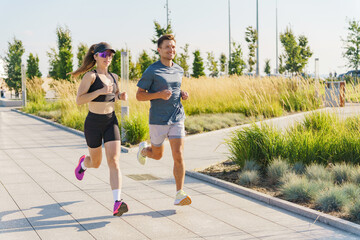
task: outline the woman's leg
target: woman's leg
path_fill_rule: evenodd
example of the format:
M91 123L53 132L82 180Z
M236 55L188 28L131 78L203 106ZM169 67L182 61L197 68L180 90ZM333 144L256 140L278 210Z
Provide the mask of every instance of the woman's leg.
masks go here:
M105 148L105 151L108 164L110 173L110 182L111 188L112 190L121 189L122 185L122 175L121 175L119 162L120 154L121 149L119 140L115 140L113 141L109 141L104 144Z
M86 156L85 160L84 161L84 166L87 168L97 168L101 165L102 159L102 146L100 146L96 148L92 148L88 147L90 156Z

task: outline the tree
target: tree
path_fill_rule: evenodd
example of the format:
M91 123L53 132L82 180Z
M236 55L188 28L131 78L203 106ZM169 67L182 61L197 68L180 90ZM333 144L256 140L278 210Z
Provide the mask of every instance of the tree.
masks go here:
M115 52L113 56L112 61L109 67L109 71L118 75L119 76L121 76L121 52L126 50L122 49L120 50L115 50Z
M84 43L80 43L78 46L78 51L77 55L78 63L78 67L80 67L81 66L85 56L88 51L88 46L85 44Z
M195 50L195 52L193 52L194 57L193 66L193 72L192 77L199 78L201 76L205 76L203 62L202 56L201 58L200 54L200 50Z
M295 36L290 28L287 28L283 34L280 34L280 40L284 48L285 52L280 56L284 62L284 66L285 70L293 74L299 74L303 72L303 70L308 62L308 60L312 55L312 53L309 46L307 46L308 42L307 38L302 35L298 37L298 43Z
M14 37L13 42L8 42L8 52L7 52L5 57L3 58L5 62L5 66L4 67L7 74L5 81L8 86L10 90L15 90L16 95L18 95L19 91L21 88L21 58L25 51L21 40L19 40Z
M31 53L30 52L27 62L27 70L26 72L27 78L32 79L35 77L36 77L40 78L42 75L39 69L39 59L37 55L35 56Z
M351 20L347 23L349 24L348 29L348 34L346 39L342 39L344 46L345 51L343 55L347 60L347 67L354 69L357 71L359 70L360 60L360 21ZM355 74L355 83L357 83L357 74Z
M70 80L71 75L66 74L73 71L72 57L73 58L71 41L70 30L67 28L63 28L59 26L56 30L58 47L58 52L53 48L51 48L51 52L48 52L50 67L49 75L56 79L65 79Z
M220 63L220 71L225 73L226 69L227 59L226 55L223 53L221 53L219 61ZM228 74L227 72L226 74Z
M129 79L134 80L138 80L141 76L141 68L139 64L137 63L132 62L132 56L130 51L128 51L129 57Z
M235 41L234 43L233 41L233 50L231 53L231 57L229 63L229 72L232 76L234 74L238 75L242 75L245 68L245 63L242 57L243 57L242 49L240 44L236 45Z
M208 52L207 55L207 68L210 72L210 77L218 77L219 72L218 68L217 64L218 65L217 61L215 59L213 52Z
M143 50L139 57L138 62L140 66L140 72L141 74L145 72L144 71L154 62L152 60L145 50Z
M157 42L160 37L166 34L172 34L173 32L172 28L171 27L171 23L165 27L164 28L155 20L154 22L155 34L152 40L151 40L156 46L155 50L152 51L157 55L159 59L159 54L157 50Z
M255 53L257 46L257 41L258 37L257 30L255 29L251 26L250 26L246 28L245 37L245 39L248 44L249 54L248 63L249 69L247 70L251 73L255 69L252 67L256 64Z
M187 76L189 75L189 66L188 61L190 57L189 54L189 44L185 44L185 46L180 48L184 51L180 54L180 55L175 62L179 64L183 69L184 71L184 75Z
M270 59L266 59L265 61L265 65L264 72L268 75L270 75L271 71L270 64Z

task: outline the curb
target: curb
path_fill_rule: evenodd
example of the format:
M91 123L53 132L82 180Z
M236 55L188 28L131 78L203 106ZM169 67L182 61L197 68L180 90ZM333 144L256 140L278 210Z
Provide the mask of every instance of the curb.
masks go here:
M297 214L311 219L315 222L318 221L341 230L352 233L360 237L360 225L321 212L305 207L274 197L241 186L236 184L232 183L193 171L186 170L186 175L197 179L202 180L221 187L257 200L265 203L269 205L274 206Z
M17 109L12 109L10 110L21 114L32 118L38 120L42 122L56 127L66 131L84 138L84 133L81 131L67 127L55 122L49 120L41 117L26 113L23 112ZM126 147L121 146L121 151L122 153L126 153L133 152L133 151Z

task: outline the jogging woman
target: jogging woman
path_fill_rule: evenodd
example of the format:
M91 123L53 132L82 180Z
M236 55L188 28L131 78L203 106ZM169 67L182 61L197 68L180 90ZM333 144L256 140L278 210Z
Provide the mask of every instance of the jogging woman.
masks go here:
M102 142L104 141L105 152L110 172L110 183L114 199L114 205L113 216L119 216L128 211L128 207L126 203L122 201L121 196L122 177L120 170L119 161L121 149L119 128L117 119L115 113L115 100L127 100L127 96L126 92L120 93L118 85L118 75L108 72L108 68L112 60L113 55L115 52L108 43L102 42L97 44L92 45L86 55L82 64L79 69L71 73L75 77L85 73L79 86L76 101L77 105L88 104L89 112L85 120L84 129L85 137L89 151L89 156L84 155L80 157L77 167L75 169L75 175L78 180L82 180L85 172L88 168L98 168L102 160ZM96 64L96 70L90 71Z

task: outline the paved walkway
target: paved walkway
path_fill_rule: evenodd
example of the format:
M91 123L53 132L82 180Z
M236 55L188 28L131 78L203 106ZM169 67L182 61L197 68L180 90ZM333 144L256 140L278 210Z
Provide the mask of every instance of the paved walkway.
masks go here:
M80 155L88 152L84 138L15 112L7 108L0 108L0 239L139 239L359 239L359 237L297 215L262 203L202 181L186 176L185 190L193 197L193 205L185 207L177 207L173 205L175 186L172 174L172 162L167 142L164 158L160 161L149 161L146 166L141 166L136 162L136 152L122 154L120 160L123 177L123 189L122 197L130 205L130 211L121 217L112 217L113 200L108 177L108 169L105 160L99 169L89 169L86 173L84 180L80 182L75 179L73 171ZM187 169L201 168L225 159L226 147L220 144L233 128L186 138L185 154ZM302 118L302 114L273 120L274 124L282 127ZM342 109L343 114L350 114L356 111L360 112L360 107ZM142 174L149 174L158 180L137 180Z

